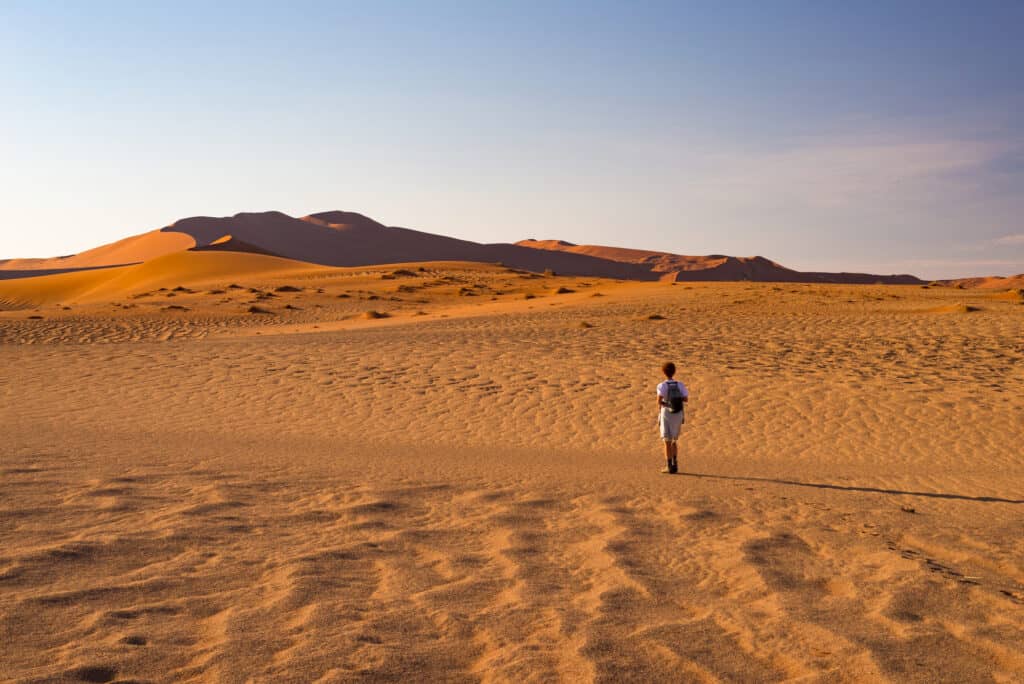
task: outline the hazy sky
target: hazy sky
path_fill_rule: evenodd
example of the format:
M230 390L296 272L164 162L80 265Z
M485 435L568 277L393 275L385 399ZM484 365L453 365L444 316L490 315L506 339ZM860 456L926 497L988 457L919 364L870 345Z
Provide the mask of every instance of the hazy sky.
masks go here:
M764 255L801 270L908 271L926 278L1024 273L1024 2L581 2L169 2L0 2L0 257L63 255L167 224L181 217L277 209L296 216L335 208L361 212L383 222L490 243L536 237L704 254Z

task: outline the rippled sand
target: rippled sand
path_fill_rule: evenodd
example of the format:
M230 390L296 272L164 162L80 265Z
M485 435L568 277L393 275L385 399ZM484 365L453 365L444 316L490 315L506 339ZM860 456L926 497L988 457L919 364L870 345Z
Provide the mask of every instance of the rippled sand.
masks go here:
M378 273L344 278L245 282L241 291L157 293L118 302L0 313L2 439L0 454L0 680L91 681L554 681L1015 681L1024 678L1024 307L1012 295L910 287L627 283L528 276L483 268L385 280ZM692 393L678 476L662 476L652 396L660 362L675 359ZM258 300L274 314L248 314L250 287L270 292L285 283L302 289ZM362 317L371 307L388 318Z

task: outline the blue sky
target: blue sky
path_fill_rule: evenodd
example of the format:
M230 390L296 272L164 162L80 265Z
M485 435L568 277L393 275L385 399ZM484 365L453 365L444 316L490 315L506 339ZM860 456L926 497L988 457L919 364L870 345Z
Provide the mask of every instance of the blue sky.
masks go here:
M536 237L704 254L765 255L797 269L911 272L926 278L1024 273L1024 3L666 2L211 3L0 2L0 257L64 255L169 223L181 217L279 209L296 216L331 209L359 211L384 222L491 243Z

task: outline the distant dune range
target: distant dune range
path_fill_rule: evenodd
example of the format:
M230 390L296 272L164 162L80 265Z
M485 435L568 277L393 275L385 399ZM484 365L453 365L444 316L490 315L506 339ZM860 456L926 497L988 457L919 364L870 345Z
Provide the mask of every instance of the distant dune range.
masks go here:
M346 215L307 219L246 215L230 219L195 219L67 259L24 263L22 274L64 266L67 272L0 281L0 426L0 682L482 681L653 682L1024 682L1024 450L1024 290L912 285L659 281L663 275L793 273L766 260L686 256L555 243L485 246L394 229ZM666 359L675 360L690 391L677 476L664 476L652 393ZM341 267L310 263L417 259L451 254L506 263L440 260ZM595 266L641 274L647 282L566 274Z
M532 271L552 270L560 274L644 281L758 281L767 282L915 284L923 282L911 275L799 272L762 257L694 256L612 247L578 245L556 240L525 240L515 244L484 244L398 227L388 227L358 213L333 211L296 218L274 211L262 213L240 213L228 218L198 217L182 219L168 226L70 256L41 259L0 259L0 280L22 280L11 292L12 283L6 283L0 297L23 299L29 291L51 292L53 297L27 297L39 301L57 298L111 295L176 275L182 282L199 278L214 278L249 268L283 270L316 266L347 267L399 263L449 261L496 263ZM222 258L167 257L205 252L221 252ZM229 258L227 254L247 254L249 259ZM1013 287L1002 283L992 287Z
M996 276L942 280L938 282L944 285L959 287L965 289L1011 289L1015 288L1019 289L1024 288L1024 273L1006 277Z

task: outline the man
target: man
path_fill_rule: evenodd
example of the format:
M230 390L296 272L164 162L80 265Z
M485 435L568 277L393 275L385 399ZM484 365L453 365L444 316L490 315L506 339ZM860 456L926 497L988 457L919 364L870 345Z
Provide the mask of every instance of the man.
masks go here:
M677 442L684 419L684 406L688 399L688 391L683 383L674 379L676 369L674 363L668 362L663 365L662 370L666 379L657 386L659 414L659 424L661 436L664 442L667 465L661 472L668 474L676 474L678 470L677 456L678 450Z

